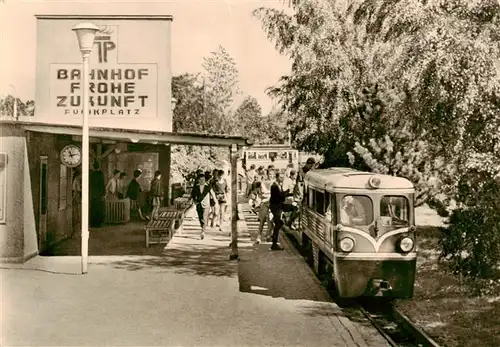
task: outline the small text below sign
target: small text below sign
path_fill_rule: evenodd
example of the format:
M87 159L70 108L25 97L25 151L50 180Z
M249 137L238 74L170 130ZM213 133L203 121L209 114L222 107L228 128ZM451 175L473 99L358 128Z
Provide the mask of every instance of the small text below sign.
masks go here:
M93 117L108 118L118 117L153 118L158 116L157 110L158 98L158 76L156 64L121 64L91 66L89 76L89 115ZM83 111L82 96L82 64L51 64L50 73L50 108L51 116L64 119L68 117L81 116Z

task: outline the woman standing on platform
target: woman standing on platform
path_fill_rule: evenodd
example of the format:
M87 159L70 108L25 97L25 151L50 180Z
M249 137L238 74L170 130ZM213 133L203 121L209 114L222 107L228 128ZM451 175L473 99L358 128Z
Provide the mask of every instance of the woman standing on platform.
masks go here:
M151 219L157 220L159 211L164 194L161 178L162 172L158 170L154 173L154 177L151 183L150 194L152 201L152 207L153 207L151 215Z
M132 201L131 206L134 206L137 210L140 219L143 220L149 219L149 216L144 217L141 210L142 204L141 194L142 190L137 180L138 180L142 173L140 170L135 170L133 174L134 178L131 181L129 185L127 190L126 197Z
M118 199L124 199L126 195L127 190L127 186L125 183L125 179L127 175L125 172L121 172L119 176L118 183L118 191L117 196L118 194Z
M108 182L106 186L106 188L107 198L113 200L118 199L118 191L119 179L120 171L115 169L113 172L113 176Z
M222 231L222 223L224 220L224 216L226 212L225 208L226 209L228 201L228 196L229 190L227 181L224 176L224 170L219 170L216 179L213 184L213 188L218 204L218 209L216 215L218 215L218 222L216 225L219 229L219 231Z

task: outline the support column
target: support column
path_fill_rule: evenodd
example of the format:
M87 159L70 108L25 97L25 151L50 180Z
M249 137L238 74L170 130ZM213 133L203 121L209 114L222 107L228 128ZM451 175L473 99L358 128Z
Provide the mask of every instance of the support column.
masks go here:
M164 197L163 206L171 206L170 196L171 198L171 184L170 180L171 164L171 145L166 145L159 148L159 169L162 173L162 178L164 190Z
M237 225L238 205L237 196L238 198L237 179L238 174L237 169L237 145L233 144L230 148L231 179L231 236L232 236L230 260L234 260L238 259L238 234Z

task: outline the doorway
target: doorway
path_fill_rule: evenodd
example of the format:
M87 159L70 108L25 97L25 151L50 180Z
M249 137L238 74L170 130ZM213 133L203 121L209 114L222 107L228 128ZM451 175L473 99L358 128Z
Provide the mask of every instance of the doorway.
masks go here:
M38 232L39 236L38 240L39 244L38 245L40 251L45 250L47 239L47 221L48 199L48 156L40 156L40 184L39 207L39 225Z

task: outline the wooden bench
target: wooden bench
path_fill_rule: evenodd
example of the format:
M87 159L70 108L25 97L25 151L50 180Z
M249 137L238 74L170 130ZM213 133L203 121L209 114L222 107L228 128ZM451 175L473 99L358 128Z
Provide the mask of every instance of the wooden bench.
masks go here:
M147 249L151 244L167 244L172 238L173 234L173 230L175 222L175 218L171 217L166 217L156 220L151 220L145 227L145 231L146 245ZM170 213L168 212L162 212L165 213Z
M172 210L168 210L170 211L166 211L159 213L158 218L162 220L165 219L173 219L174 221L174 225L173 230L174 228L174 233L179 228L183 221L184 215L184 211Z
M184 195L184 196L177 198L174 201L174 205L177 210L182 211L186 211L192 204L192 200L190 196L188 196Z

